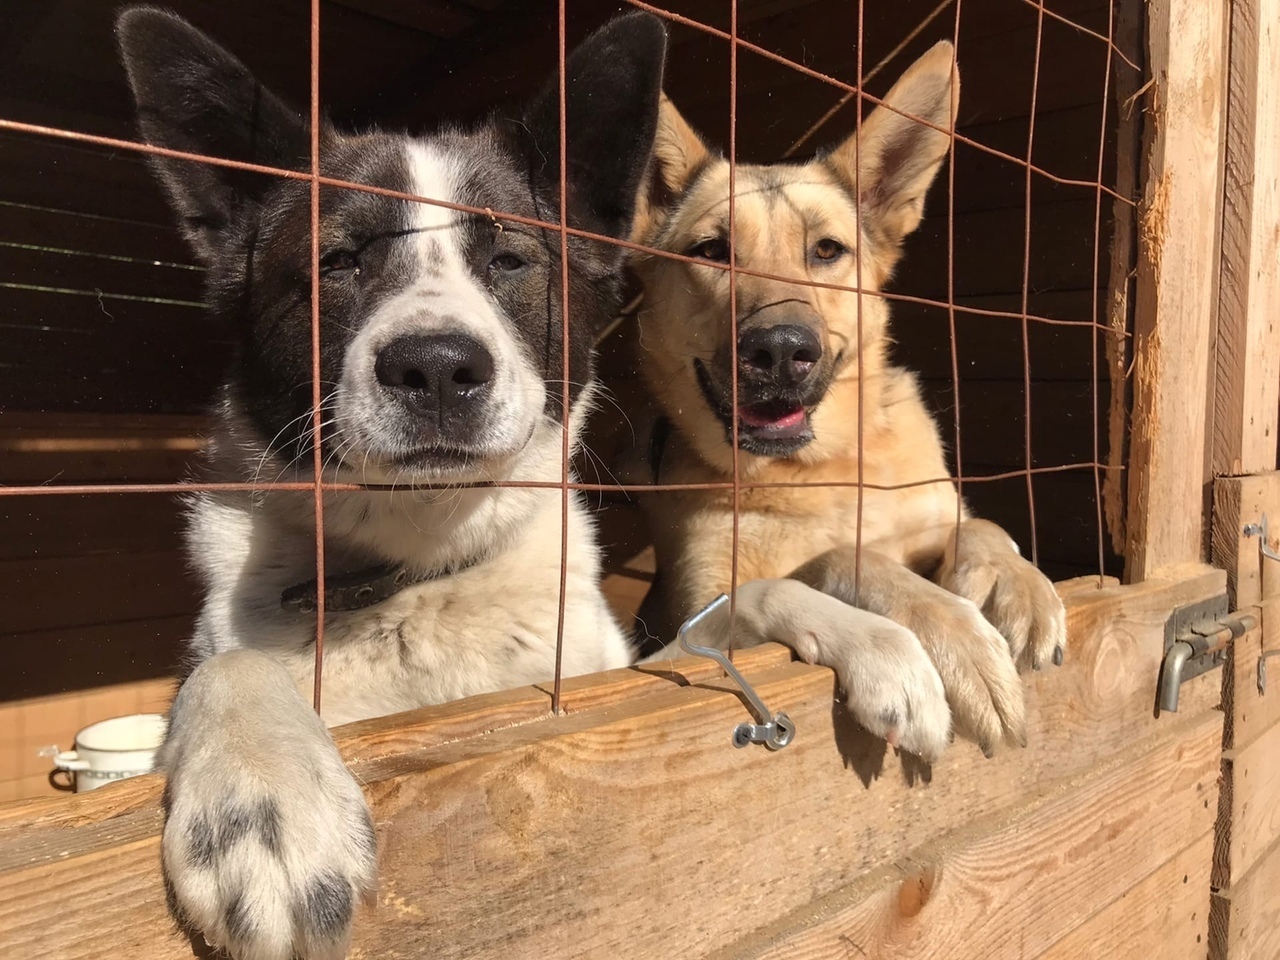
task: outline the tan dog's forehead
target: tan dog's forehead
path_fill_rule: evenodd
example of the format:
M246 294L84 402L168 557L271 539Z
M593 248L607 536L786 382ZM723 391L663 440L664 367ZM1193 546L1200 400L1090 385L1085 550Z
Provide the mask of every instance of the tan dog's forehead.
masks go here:
M765 254L765 258L803 259L814 242L824 238L835 239L851 249L857 246L857 212L849 191L827 167L818 162L799 165L738 165L734 175L736 251L739 261ZM729 235L730 166L726 160L717 159L699 175L679 204L660 242L675 253L706 239Z

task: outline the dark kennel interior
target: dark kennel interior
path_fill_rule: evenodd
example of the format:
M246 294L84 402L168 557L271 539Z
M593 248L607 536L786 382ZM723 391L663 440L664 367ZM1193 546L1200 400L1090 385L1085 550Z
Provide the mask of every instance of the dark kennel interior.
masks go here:
M1037 559L1055 579L1099 572L1099 510L1091 465L1108 459L1110 385L1104 335L1090 321L1107 324L1113 203L1094 183L1117 183L1117 156L1131 166L1133 148L1116 91L1139 81L1132 67L1116 60L1107 90L1109 5L1103 0L962 0L958 49L963 81L959 133L1001 153L1026 158L1034 97L1033 163L1069 185L963 142L956 145L952 204L942 174L892 290L946 303L953 278L955 305L1015 316L954 312L964 476L1016 475L963 487L976 512L1001 522L1031 553L1025 410L1029 407L1031 467L1067 469L1033 475ZM214 324L199 304L201 279L140 154L0 129L0 483L16 486L176 482L199 443L204 414L234 347L232 331ZM0 701L165 675L172 670L198 601L179 544L177 506L171 493L0 497L0 626L10 668L0 675ZM321 12L322 107L340 124L417 127L477 117L534 89L556 66L557 4L551 0L325 0ZM111 36L114 3L50 0L6 5L0 16L0 119L133 140L130 100ZM173 0L171 6L241 56L269 86L303 106L309 89L309 5L293 0ZM778 159L844 96L842 90L745 49L738 56L737 140L743 160ZM849 84L857 77L858 4L849 0L738 0L741 37ZM865 4L862 59L869 92L881 94L917 55L955 30L956 2L901 0ZM673 24L668 90L692 123L722 146L728 135L729 49L724 39ZM899 303L893 308L898 360L919 371L948 438L955 434L951 313L945 306ZM619 9L617 1L568 0L570 45ZM724 31L730 28L729 0L668 0L662 7ZM625 323L604 345L604 373L626 388ZM839 139L854 128L854 107L846 104L799 152ZM624 562L638 545L621 521L606 528ZM1119 574L1123 565L1107 535L1102 546L1104 572ZM954 207L954 273L948 274L949 210ZM1136 37L1120 37L1121 50L1140 63ZM1071 324L1028 321L1024 368L1023 314Z

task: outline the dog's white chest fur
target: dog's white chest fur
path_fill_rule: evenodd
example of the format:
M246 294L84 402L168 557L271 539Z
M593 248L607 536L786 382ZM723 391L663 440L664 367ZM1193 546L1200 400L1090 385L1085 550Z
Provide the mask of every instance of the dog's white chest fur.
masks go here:
M551 679L554 674L560 587L561 493L557 489L499 489L411 490L333 493L325 496L326 568L330 574L351 573L373 565L373 557L392 555L420 570L467 566L459 572L410 586L378 605L326 616L322 706L323 720L332 725ZM209 589L193 642L199 658L245 647L270 653L285 665L300 689L309 695L313 682L315 616L282 607L281 592L315 577L312 494L276 492L255 496L237 492L193 497L189 549ZM634 656L599 591L600 557L590 520L576 496L570 498L562 673L573 675L626 666ZM243 464L220 462L220 451L243 450L243 422L228 410L224 412L225 437L213 451L214 466L242 476ZM547 442L547 456L558 452L559 443Z

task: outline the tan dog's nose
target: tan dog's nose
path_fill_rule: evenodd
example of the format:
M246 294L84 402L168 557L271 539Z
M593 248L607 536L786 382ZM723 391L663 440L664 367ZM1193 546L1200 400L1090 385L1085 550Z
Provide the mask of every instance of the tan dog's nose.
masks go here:
M750 328L740 336L738 344L739 375L753 382L768 382L783 386L797 386L806 379L822 356L822 345L815 332L807 326L793 323L783 323L771 326Z

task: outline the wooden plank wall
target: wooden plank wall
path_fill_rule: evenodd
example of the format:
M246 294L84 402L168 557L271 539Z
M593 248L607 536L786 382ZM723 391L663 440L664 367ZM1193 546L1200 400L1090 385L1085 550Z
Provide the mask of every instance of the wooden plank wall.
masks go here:
M1273 0L1232 0L1230 7L1230 37L1227 96L1221 267L1217 322L1212 465L1214 476L1240 476L1273 470L1277 461L1277 418L1280 389L1280 329L1275 320L1275 305L1280 302L1280 229L1280 83L1275 68L1280 59L1280 4Z
M1223 693L1227 717L1211 917L1210 960L1241 960L1280 956L1280 725L1280 657L1269 657L1265 689L1258 669L1263 658L1280 650L1280 564L1264 555L1259 538L1243 536L1244 526L1280 517L1280 475L1277 471L1277 392L1280 388L1280 330L1275 321L1280 245L1280 83L1274 68L1280 56L1280 4L1274 0L1233 0L1230 4L1221 275L1218 303L1211 460L1215 483L1211 548L1215 562L1226 568L1235 606L1259 611L1260 626L1234 643ZM1280 526L1269 530L1268 547L1280 547Z
M1071 654L1065 666L1032 676L1029 745L985 760L971 743L958 742L932 770L904 763L857 729L832 702L831 672L790 661L790 653L773 645L741 653L738 663L766 703L794 718L798 737L785 751L733 750L729 732L745 716L740 695L710 661L684 661L649 672L630 669L565 682L566 714L550 717L546 689L524 688L338 729L337 743L371 801L379 836L382 869L377 906L359 914L351 957L503 958L521 956L876 958L1203 957L1222 725L1216 672L1184 685L1180 713L1153 718L1150 703L1168 610L1221 593L1223 573L1198 567L1174 579L1124 587L1092 577L1060 585L1067 605ZM70 800L0 808L0 956L40 955L51 959L191 956L166 916L158 866L160 778L143 777Z
M71 791L71 782L66 775L50 776L54 766L47 754L48 748L71 749L77 732L95 722L113 717L136 713L165 713L173 694L173 681L157 679L0 703L0 803Z
M1261 624L1235 642L1227 666L1224 706L1227 715L1213 881L1215 892L1211 904L1210 960L1236 960L1280 956L1280 825L1280 657L1270 658L1266 690L1259 689L1258 661L1269 651L1280 651L1280 597L1272 596L1260 602Z

